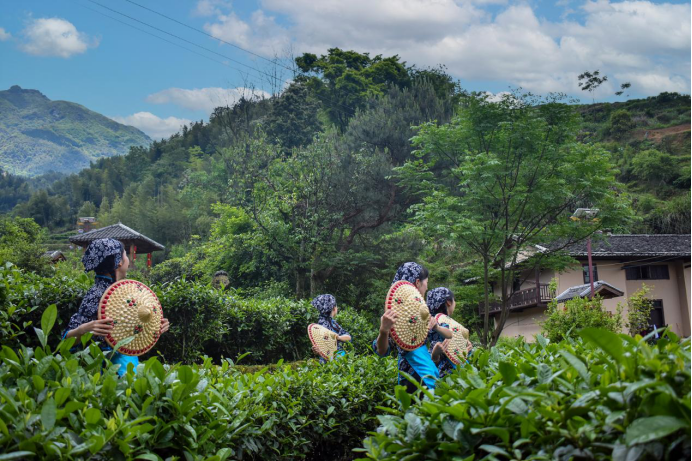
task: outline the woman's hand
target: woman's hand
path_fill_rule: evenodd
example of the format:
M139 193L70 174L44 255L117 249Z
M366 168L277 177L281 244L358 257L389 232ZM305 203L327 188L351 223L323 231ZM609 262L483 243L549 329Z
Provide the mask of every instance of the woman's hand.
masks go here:
M388 335L394 325L396 318L397 320L398 314L394 310L390 309L385 312L381 318L380 325L380 332L384 334Z
M341 336L337 336L337 340L343 342L348 342L352 339L350 335L343 335Z
M439 325L437 322L436 318L433 316L431 316L428 325L428 330L438 330Z
M472 342L468 341L467 352L467 354L470 353L470 352L473 348Z
M313 344L312 349L313 351L316 355L321 357L321 355L319 349L315 346Z
M104 336L112 332L113 328L113 320L109 318L103 318L105 319L96 320L82 324L76 329L78 334L75 336L81 336L87 333L91 333L97 336Z
M161 323L161 327L160 334L166 333L169 329L170 328L170 324L167 318L162 318Z

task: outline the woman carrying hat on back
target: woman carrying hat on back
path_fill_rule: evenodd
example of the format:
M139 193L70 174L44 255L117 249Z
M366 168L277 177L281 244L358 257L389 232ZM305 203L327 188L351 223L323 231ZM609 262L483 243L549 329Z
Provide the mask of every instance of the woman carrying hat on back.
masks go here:
M392 349L396 348L398 355L398 368L400 372L406 373L429 388L434 389L436 379L440 378L437 368L431 357L425 344L412 351L406 351L396 344L390 337L390 333L398 314L391 308L381 317L380 330L377 338L372 345L373 350L378 356L383 357L389 354ZM428 270L421 265L414 262L408 262L400 266L392 282L392 286L400 281L407 281L414 285L423 297L426 293L429 274ZM429 332L435 331L447 339L452 337L451 331L438 325L434 317L431 317L427 327ZM409 393L415 392L416 387L399 373L398 383L405 385Z
M86 272L95 271L95 283L87 292L77 312L71 317L64 338L74 337L78 338L87 333L92 333L100 348L105 351L112 350L103 337L113 331L113 322L111 318L98 319L98 306L102 296L114 282L125 278L129 265L129 260L120 241L108 238L95 240L90 243L82 259L83 264ZM138 356L127 356L116 352L112 359L112 363L120 365L117 373L121 376L126 372L128 363L133 363L135 370L138 363ZM167 319L162 319L161 326L161 334L169 330L169 323Z
M351 341L351 335L338 324L334 318L338 312L336 300L334 296L330 294L323 294L314 298L311 302L312 306L318 310L319 314L318 324L337 334L337 350L336 355L344 355L343 343ZM323 364L327 361L320 355L319 362ZM319 355L314 346L313 347L314 352Z

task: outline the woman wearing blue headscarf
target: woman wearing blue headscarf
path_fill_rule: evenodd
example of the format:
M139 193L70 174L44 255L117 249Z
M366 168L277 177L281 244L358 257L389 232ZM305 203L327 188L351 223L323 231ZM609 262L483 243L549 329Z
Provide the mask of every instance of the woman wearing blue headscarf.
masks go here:
M91 242L82 259L83 264L86 272L95 271L95 283L87 292L83 299L78 312L71 317L64 338L74 337L78 338L87 333L92 333L100 348L105 351L112 350L102 337L112 331L113 327L112 318L98 319L98 305L103 294L114 282L125 278L130 263L121 242L111 238L95 240ZM126 356L116 352L112 359L112 363L120 365L118 373L121 377L127 370L127 364L132 362L136 370L139 358L135 356ZM169 330L169 323L167 319L162 319L161 334Z
M452 317L456 305L453 293L448 288L440 287L429 291L427 295L426 303L430 313L434 317L441 313ZM447 338L441 335L436 331L431 331L428 336L428 343L429 351L434 362L436 362L440 377L443 377L455 369L456 367L442 351L442 343ZM448 329L450 325L443 323L440 325Z
M344 355L343 342L348 342L352 339L351 335L338 324L334 318L338 312L336 300L334 296L330 294L323 294L314 298L311 303L319 312L319 318L317 323L322 326L337 334L337 355ZM320 363L326 363L326 360L320 356L319 359ZM318 355L319 353L315 351Z
M397 315L393 310L388 310L381 318L380 330L377 338L372 344L373 352L382 357L387 355L395 346L398 353L398 370L411 375L416 381L424 383L430 389L435 389L435 381L440 377L437 368L431 358L427 348L423 345L413 351L406 351L401 348L390 339L390 333ZM421 265L414 262L408 262L399 267L391 285L402 280L412 283L424 297L426 293L429 273L427 269ZM428 326L429 332L437 331L445 337L451 337L451 331L438 325L432 316ZM417 388L399 373L398 383L406 386L408 392L414 392Z

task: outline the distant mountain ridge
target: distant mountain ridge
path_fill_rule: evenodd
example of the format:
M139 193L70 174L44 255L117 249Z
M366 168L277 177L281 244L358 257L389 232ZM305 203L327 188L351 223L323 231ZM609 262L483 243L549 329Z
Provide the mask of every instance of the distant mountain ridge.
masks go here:
M146 146L152 141L148 136L136 128L124 125L73 102L51 100L37 90L25 89L15 85L8 90L0 91L0 169L19 175L33 176L52 171L67 173L73 173L89 166L91 162L99 158L127 154L131 146Z

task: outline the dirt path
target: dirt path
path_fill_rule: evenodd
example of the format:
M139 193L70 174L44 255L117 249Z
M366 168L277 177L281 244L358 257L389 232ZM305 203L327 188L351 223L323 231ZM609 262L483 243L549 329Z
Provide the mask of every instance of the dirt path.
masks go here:
M665 128L648 130L639 130L635 132L633 137L640 140L645 139L653 141L659 141L663 138L667 136L686 132L690 132L691 128L691 124L689 123L679 125Z

